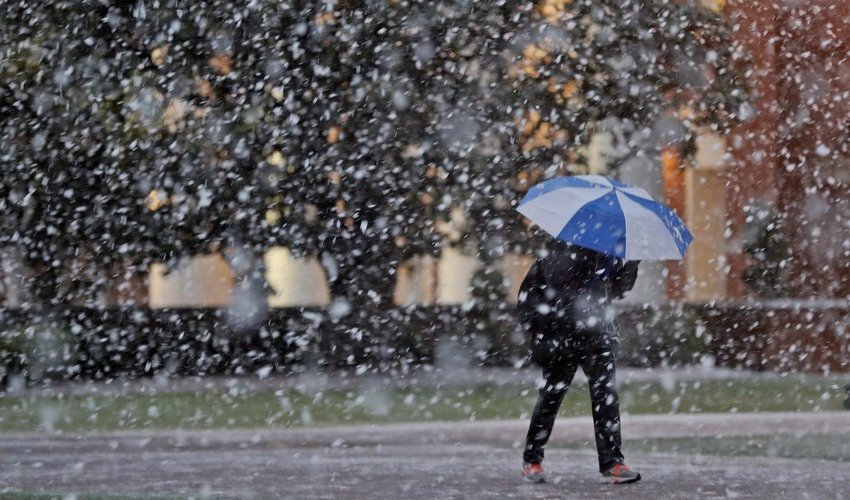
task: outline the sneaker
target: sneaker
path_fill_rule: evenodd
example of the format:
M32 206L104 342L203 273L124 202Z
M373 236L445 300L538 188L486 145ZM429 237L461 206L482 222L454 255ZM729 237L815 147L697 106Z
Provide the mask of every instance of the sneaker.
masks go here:
M523 463L522 472L523 476L525 480L534 483L541 483L545 482L545 474L542 465L538 463Z
M608 470L602 473L604 479L603 482L615 484L623 484L636 482L641 479L640 473L631 469L624 464L617 464Z

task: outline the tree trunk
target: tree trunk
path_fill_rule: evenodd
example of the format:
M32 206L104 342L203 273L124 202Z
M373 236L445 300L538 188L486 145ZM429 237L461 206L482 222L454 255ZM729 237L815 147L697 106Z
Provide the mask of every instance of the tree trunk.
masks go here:
M31 279L32 291L32 307L40 312L44 314L48 314L63 301L61 286L62 271L50 262L38 262L33 265L34 273Z
M0 303L3 307L12 308L20 307L30 300L29 293L30 291L26 285L30 279L27 267L23 260L20 248L15 247L11 247L0 250L0 264L2 267L2 299Z
M233 257L229 260L234 276L234 286L231 296L229 314L231 321L243 327L254 327L266 320L268 316L268 294L271 289L266 276L266 268L262 253L258 256L246 249L236 249Z
M393 298L396 282L396 273L399 262L399 255L394 245L381 245L379 253L367 253L356 250L348 251L342 248L335 252L326 252L322 254L320 260L327 274L332 300L345 299L353 307L366 307L379 310L386 309L394 304Z
M149 303L149 273L147 269L142 269L128 262L112 264L105 286L105 301L107 305L116 305L126 307L147 307Z

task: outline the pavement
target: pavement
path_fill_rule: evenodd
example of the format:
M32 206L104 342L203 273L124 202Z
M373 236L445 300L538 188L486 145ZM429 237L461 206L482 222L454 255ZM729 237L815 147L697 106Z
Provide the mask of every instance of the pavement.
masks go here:
M685 415L628 415L623 419L624 447L630 464L640 469L645 479L636 484L616 486L598 483L595 454L589 447L565 449L558 444L592 441L592 424L589 417L559 418L545 460L550 481L540 485L524 483L519 474L521 448L527 422L519 420L385 425L273 430L151 431L78 434L25 433L0 436L0 491L50 492L60 495L85 494L234 498L351 498L355 499L578 498L683 498L848 498L850 462L749 457L687 456L659 453L628 453L628 440L658 437L708 438L777 433L843 435L850 433L850 412L807 413L709 414Z

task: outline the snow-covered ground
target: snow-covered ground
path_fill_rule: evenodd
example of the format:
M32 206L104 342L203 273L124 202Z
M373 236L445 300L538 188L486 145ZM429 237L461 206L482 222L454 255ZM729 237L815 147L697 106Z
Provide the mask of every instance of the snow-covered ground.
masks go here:
M70 493L147 494L191 496L313 498L603 498L838 498L846 494L850 463L819 460L794 460L765 457L732 457L677 455L661 453L628 453L629 439L684 436L702 438L741 436L760 433L785 434L814 433L839 436L850 435L850 412L818 413L767 413L755 414L649 415L624 417L625 452L630 463L642 470L645 479L636 485L616 486L598 484L593 451L560 448L558 444L593 439L590 417L559 419L545 461L551 481L543 485L524 484L519 477L520 449L527 423L523 421L502 421L414 424L279 430L131 432L87 434L8 434L0 438L0 486L7 491Z

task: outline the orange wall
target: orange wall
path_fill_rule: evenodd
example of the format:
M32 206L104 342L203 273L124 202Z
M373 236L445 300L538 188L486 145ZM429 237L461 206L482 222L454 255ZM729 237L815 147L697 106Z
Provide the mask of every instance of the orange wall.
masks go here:
M850 168L850 94L842 95L850 90L850 3L831 0L807 0L795 6L769 0L730 0L725 10L734 27L735 36L752 58L751 88L754 98L755 117L748 123L734 129L728 136L733 165L727 170L727 214L730 232L727 241L727 259L731 267L726 292L731 297L744 298L748 292L739 277L748 262L741 249L744 224L743 208L752 199L759 199L772 204L785 215L786 233L793 246L789 274L794 295L798 297L842 297L850 295L850 260L842 244L850 235L850 177L846 173ZM835 162L828 161L840 149L842 157Z

